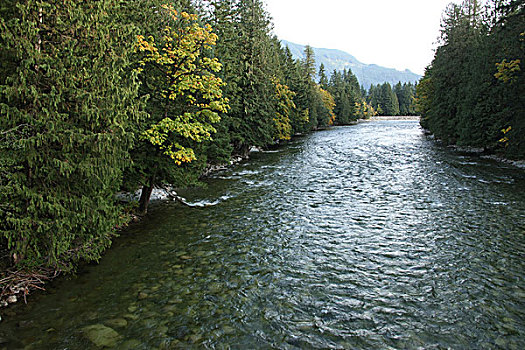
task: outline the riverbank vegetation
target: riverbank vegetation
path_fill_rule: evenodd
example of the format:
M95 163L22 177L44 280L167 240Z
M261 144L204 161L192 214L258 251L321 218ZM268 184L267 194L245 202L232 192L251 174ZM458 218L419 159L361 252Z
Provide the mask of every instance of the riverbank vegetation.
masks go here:
M439 46L431 63L417 88L418 95L417 106L422 116L421 125L447 144L479 148L489 152L496 152L510 158L525 159L525 76L523 70L525 59L525 7L523 1L511 0L490 0L483 6L477 0L468 0L460 4L450 4L444 14Z
M369 116L375 113L363 94L354 75L349 71L318 79L312 49L306 48L306 59L297 61L271 32L272 23L260 0L200 1L198 6L186 0L90 1L63 2L27 0L5 0L0 7L0 233L4 268L10 271L73 271L78 260L97 261L115 236L117 228L126 224L125 207L114 197L117 192L143 190L138 209L142 214L147 211L151 190L158 185L184 186L195 183L208 166L228 163L233 155L245 156L252 147L270 147L295 135ZM27 288L11 278L3 278L1 296Z

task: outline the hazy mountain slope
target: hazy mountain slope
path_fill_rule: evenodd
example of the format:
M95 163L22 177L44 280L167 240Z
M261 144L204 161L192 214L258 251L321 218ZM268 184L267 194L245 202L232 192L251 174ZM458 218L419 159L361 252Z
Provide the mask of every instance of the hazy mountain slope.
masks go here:
M365 64L357 60L354 56L342 51L333 49L313 48L315 55L317 68L322 63L324 64L328 78L334 70L351 69L358 79L360 83L368 89L371 84L380 84L387 82L393 85L400 81L403 82L417 82L421 76L408 70L401 71L391 68L382 67L374 64ZM296 44L285 40L281 40L283 46L288 46L294 57L300 59L304 58L304 45Z

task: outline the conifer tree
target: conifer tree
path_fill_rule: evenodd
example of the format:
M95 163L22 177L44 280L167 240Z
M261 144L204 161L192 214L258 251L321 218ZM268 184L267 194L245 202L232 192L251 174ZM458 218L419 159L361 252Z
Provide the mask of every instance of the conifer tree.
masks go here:
M485 7L481 7L477 1L468 0L460 4L452 4L446 9L442 23L441 40L432 63L427 69L423 78L417 88L417 106L422 115L421 124L445 143L481 147L488 151L502 152L511 157L525 157L524 137L525 131L523 108L524 103L525 87L522 65L525 60L525 43L523 31L525 8L522 1L506 0L490 0Z
M328 87L328 79L326 75L325 67L323 63L321 63L319 70L318 77L319 75L319 85L322 87L320 88L327 89Z
M284 81L295 94L294 99L294 103L296 107L295 111L293 111L291 117L292 133L294 134L303 133L308 131L309 117L309 105L307 96L308 96L309 85L305 82L302 71L302 65L297 61L293 59L292 54L288 47L285 47L283 54L283 71Z
M319 109L322 104L322 100L318 92L315 81L316 75L315 54L311 46L306 45L304 52L304 59L302 60L300 68L302 72L303 83L305 95L305 100L308 112L308 130L316 129L318 125Z
M394 116L399 115L399 103L397 97L389 83L384 83L371 88L369 94L369 100L371 105L377 110L380 115Z
M351 71L346 69L341 72L334 70L330 79L329 86L329 90L333 96L335 101L335 105L334 112L336 116L335 123L341 125L349 124L351 121L359 118L362 104L364 101L361 95L361 90L357 78Z
M230 99L230 110L225 119L230 141L233 147L233 152L242 155L246 154L251 146L264 146L272 142L273 136L274 115L276 103L274 94L275 88L272 79L274 75L271 65L272 46L270 34L270 21L260 0L239 0L237 1L211 1L210 21L221 35L216 50L217 55L225 67L222 77L226 83L225 93Z
M119 25L119 3L107 0L92 2L55 2L27 0L17 2L15 16L9 16L3 10L0 25L1 55L10 59L6 64L14 69L0 80L0 107L2 115L0 122L0 162L2 168L0 178L0 234L6 238L15 264L47 264L66 270L71 267L70 262L82 258L89 260L98 259L101 253L109 244L115 226L121 223L120 212L114 197L120 183L122 171L127 164L129 146L132 138L128 128L138 116L137 83L128 66L130 27Z

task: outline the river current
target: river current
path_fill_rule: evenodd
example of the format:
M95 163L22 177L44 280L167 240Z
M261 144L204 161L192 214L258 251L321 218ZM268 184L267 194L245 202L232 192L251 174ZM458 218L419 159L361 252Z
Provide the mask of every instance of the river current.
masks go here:
M210 176L204 188L189 189L181 193L190 202L210 205L193 209L171 201L155 204L146 220L127 229L98 264L84 267L78 276L54 282L47 293L29 297L29 305L20 304L1 312L0 349L91 349L107 345L122 349L184 349L199 348L222 349L498 349L525 349L525 170L454 152L427 138L416 121L381 121L329 129L296 139L276 151L255 153L249 161Z

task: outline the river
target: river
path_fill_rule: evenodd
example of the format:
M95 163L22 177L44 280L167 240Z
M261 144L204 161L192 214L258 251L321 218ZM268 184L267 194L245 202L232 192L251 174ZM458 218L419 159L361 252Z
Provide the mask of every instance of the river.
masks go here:
M320 131L298 139L275 151L255 153L249 161L210 177L203 188L185 190L182 194L191 202L211 205L203 208L189 208L173 202L156 203L145 220L125 231L97 265L85 266L77 277L58 280L49 287L49 293L31 296L28 305L20 304L1 312L0 349L95 349L94 343L105 341L119 349L175 349L179 348L244 349L399 349L486 348L525 349L525 171L513 167L454 152L427 138L416 121L378 121Z

